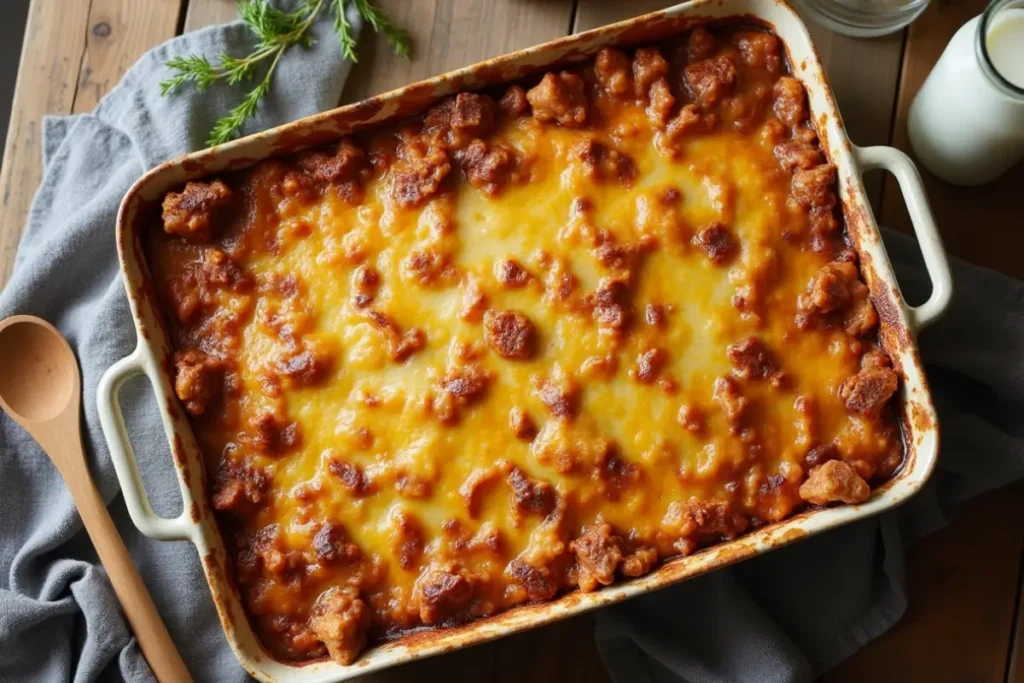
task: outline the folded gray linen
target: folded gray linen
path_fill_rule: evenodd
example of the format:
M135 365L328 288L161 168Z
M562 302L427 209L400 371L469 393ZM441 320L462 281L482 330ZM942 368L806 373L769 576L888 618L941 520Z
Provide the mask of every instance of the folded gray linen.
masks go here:
M893 624L905 608L902 545L943 523L949 503L1024 475L1021 426L1010 423L1024 399L1024 286L995 274L956 262L957 295L950 315L921 340L940 408L944 447L940 469L925 493L898 512L842 529L734 568L600 613L597 633L603 655L616 681L803 681L824 670ZM252 44L243 26L232 23L176 38L144 56L91 115L45 118L43 132L45 171L17 257L13 278L0 295L0 317L16 313L38 314L59 326L75 350L82 368L84 438L95 480L185 660L197 681L248 681L225 643L194 548L186 543L159 543L140 536L127 518L99 424L94 395L101 373L135 347L134 332L118 268L113 236L117 208L128 187L149 167L201 146L214 118L236 100L238 92L215 88L202 95L188 89L171 98L160 98L155 84L168 74L162 65L169 57L189 53L239 52ZM0 681L152 681L60 477L37 446L6 416L0 428ZM315 26L317 44L284 57L270 98L248 130L256 130L330 108L338 101L349 66L340 56L328 22ZM121 400L150 497L158 513L175 514L180 501L152 392L142 381L129 385ZM914 292L928 285L910 239L891 234L890 246L905 286Z

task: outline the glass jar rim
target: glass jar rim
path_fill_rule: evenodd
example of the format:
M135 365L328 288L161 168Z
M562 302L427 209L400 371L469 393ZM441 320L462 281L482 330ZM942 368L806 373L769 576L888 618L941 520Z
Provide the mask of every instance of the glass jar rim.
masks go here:
M1011 5L1020 4L1024 7L1024 3L1020 0L993 0L986 8L981 17L977 33L976 44L976 50L982 70L999 90L1016 99L1024 99L1024 88L1016 85L1003 76L993 64L989 55L987 45L987 38L989 26L992 19L999 11Z

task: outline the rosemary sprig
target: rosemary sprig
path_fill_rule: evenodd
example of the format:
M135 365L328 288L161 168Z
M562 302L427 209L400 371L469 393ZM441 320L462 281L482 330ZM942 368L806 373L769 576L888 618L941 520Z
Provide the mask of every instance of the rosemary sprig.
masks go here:
M261 81L246 94L242 102L215 123L207 141L210 146L221 144L237 137L244 123L254 115L271 87L273 75L282 55L295 45L309 47L315 41L308 31L324 9L334 13L334 30L338 37L342 56L356 63L356 42L346 15L346 5L350 1L360 16L377 32L383 34L397 54L408 59L410 53L410 40L405 31L393 25L385 14L366 0L302 0L293 11L283 11L271 6L267 0L238 0L239 17L257 38L257 45L251 53L243 57L221 54L214 63L202 54L171 58L166 64L175 74L159 84L161 94L167 96L189 82L202 92L218 80L233 85L252 78L261 65L269 63Z

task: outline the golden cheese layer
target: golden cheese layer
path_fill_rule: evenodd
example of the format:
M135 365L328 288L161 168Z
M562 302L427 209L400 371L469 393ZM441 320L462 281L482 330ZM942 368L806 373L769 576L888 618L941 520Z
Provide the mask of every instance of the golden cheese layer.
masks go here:
M291 660L330 655L349 663L366 642L417 627L462 622L576 587L585 590L649 571L657 562L786 517L807 504L860 501L901 462L902 445L888 402L898 379L874 341L875 314L842 235L832 168L817 148L801 84L785 74L778 40L764 32L700 28L682 41L628 53L604 49L595 61L493 97L465 93L396 128L376 130L330 149L261 163L251 170L168 194L161 221L147 238L150 262L174 333L176 384L208 463L213 501L232 550L238 583L256 630L272 653Z

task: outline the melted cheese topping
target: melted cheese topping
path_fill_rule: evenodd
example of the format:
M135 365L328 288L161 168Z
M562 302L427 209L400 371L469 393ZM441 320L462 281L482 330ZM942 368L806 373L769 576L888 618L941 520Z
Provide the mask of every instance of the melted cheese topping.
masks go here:
M215 224L210 244L154 232L150 240L151 264L168 297L178 348L205 351L225 383L192 422L208 462L248 610L271 651L288 658L316 657L333 644L313 620L317 598L333 587L352 587L371 614L371 635L477 617L575 585L590 588L606 579L570 541L607 522L623 556L637 560L641 571L656 557L667 557L787 516L803 503L797 490L808 477L808 452L827 443L865 479L888 475L899 461L899 436L890 419L848 410L839 393L874 342L849 334L841 323L799 327L800 299L814 275L844 248L837 235L821 253L810 248L809 212L791 199L792 174L781 167L772 150L786 135L763 89L746 97L759 112L751 126L726 125L670 142L640 101L603 96L587 71L591 125L575 129L526 115L502 115L486 143L513 152L517 175L493 193L467 182L456 162L438 192L409 207L397 199L401 168L394 131L381 131L362 143L375 166L354 185L301 192L304 175L292 162L268 162L226 183L243 202ZM516 311L533 325L523 358L504 357L487 332L487 314ZM720 49L740 66L738 93L754 93L780 75L750 66L732 44ZM602 321L598 291L613 278L626 283L624 298L613 312L629 318L618 330ZM769 351L772 367L744 371L727 351L753 337ZM730 234L735 251L718 264L702 246L702 230L718 225ZM629 159L633 166L599 166L579 145L591 139ZM447 397L450 378L468 375L482 383L464 399ZM520 286L502 284L503 264L511 258L528 273ZM743 415L733 415L715 382L734 387ZM228 275L212 277L213 246L228 258ZM421 348L394 353L411 330L421 330ZM450 591L430 571L457 577L469 591ZM368 267L379 276L376 285L364 281ZM516 571L516 558L536 572ZM194 294L200 313L187 310Z

